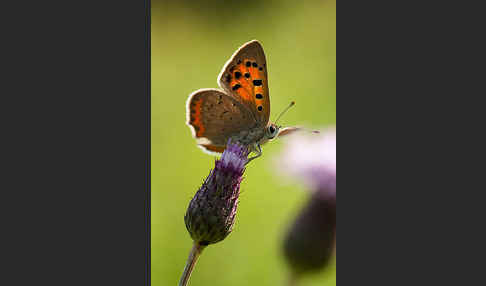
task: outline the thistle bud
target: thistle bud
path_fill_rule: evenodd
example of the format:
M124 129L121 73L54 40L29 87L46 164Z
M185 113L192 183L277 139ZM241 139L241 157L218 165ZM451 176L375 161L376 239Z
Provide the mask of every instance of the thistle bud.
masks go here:
M220 159L215 161L215 168L211 170L209 175L205 180L203 184L192 199L187 210L184 218L186 227L191 237L196 244L203 245L213 244L222 240L231 233L235 218L238 202L240 185L248 158L248 152L247 148L236 143L229 142Z

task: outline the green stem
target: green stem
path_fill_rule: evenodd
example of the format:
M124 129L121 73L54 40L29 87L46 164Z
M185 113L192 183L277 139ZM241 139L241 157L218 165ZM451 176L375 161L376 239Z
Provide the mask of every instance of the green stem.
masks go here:
M198 258L205 247L196 242L194 242L194 244L191 250L183 272L179 283L179 286L186 286L196 263Z

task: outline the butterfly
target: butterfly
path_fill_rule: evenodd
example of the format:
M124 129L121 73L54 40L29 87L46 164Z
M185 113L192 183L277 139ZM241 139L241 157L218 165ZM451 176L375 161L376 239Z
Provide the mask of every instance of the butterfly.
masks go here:
M289 134L300 128L294 127L283 128L269 121L270 111L270 103L266 60L263 48L259 41L253 40L242 45L225 64L218 77L219 89L211 88L199 89L189 95L186 105L186 123L190 128L197 143L205 152L212 154L222 153L225 149L227 143L230 139L246 146L257 155L248 160L248 162L262 155L261 146L268 141L277 137ZM292 103L281 115L294 104Z

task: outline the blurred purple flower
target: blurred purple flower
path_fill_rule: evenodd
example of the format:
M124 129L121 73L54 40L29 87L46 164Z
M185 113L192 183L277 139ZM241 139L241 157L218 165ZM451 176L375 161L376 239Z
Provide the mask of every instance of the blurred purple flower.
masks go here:
M321 270L328 264L335 250L336 230L336 199L323 199L317 192L307 200L308 201L294 220L284 238L283 245L283 251L286 259L291 268L292 275L295 279L304 274Z
M330 196L335 198L336 192L336 134L335 129L328 129L320 132L320 134L296 134L292 136L287 140L283 150L279 156L277 163L277 169L282 173L304 183L309 189L317 192L324 197Z
M318 135L312 134L307 135L297 134L289 138L277 162L280 172L305 184L312 193L307 202L289 227L283 242L283 252L291 270L291 284L307 273L321 270L328 264L335 250L336 230L336 134L335 129L328 129Z

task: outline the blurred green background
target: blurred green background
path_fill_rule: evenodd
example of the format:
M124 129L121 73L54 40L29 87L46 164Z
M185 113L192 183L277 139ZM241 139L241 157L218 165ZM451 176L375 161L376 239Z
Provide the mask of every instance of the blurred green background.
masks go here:
M189 93L200 88L217 87L216 79L223 65L238 47L249 40L257 39L262 43L266 53L271 101L271 120L294 99L297 105L279 122L284 125L302 125L315 128L336 124L336 1L233 1L214 0L206 1L152 1L152 229L152 285L177 285L192 244L183 219L188 203L214 165L215 157L204 153L197 147L186 124L185 105ZM263 145L263 156L250 164L243 180L236 222L233 231L224 241L206 248L198 262L188 285L284 285L288 275L287 266L281 252L281 242L286 228L308 197L302 186L284 184L274 169L274 160L281 148L282 139ZM336 285L334 261L326 271L307 277L300 285Z

